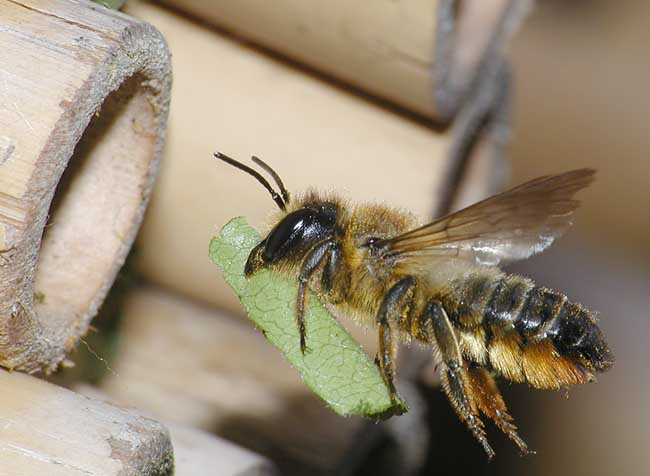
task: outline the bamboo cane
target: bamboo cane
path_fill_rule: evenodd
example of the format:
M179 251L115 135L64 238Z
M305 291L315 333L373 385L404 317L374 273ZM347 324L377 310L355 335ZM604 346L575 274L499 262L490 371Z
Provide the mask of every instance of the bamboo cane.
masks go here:
M0 366L31 372L53 370L84 334L130 248L150 194L164 138L171 80L169 56L164 40L152 26L86 1L13 0L0 3L0 194Z
M375 0L371 3L342 0L319 1L315 0L222 0L218 2L207 2L203 0L165 0L166 3L203 21L225 29L355 87L363 91L388 100L407 109L445 124L459 111L476 83L482 82L487 70L498 64L509 39L529 9L530 0L412 0L396 2L391 0Z

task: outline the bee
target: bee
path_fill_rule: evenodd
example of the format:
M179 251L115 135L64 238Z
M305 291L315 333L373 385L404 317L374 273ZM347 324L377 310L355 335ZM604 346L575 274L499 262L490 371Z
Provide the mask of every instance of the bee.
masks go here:
M421 226L413 214L378 204L351 204L336 195L310 191L293 199L276 172L258 157L251 159L275 181L279 192L257 171L217 151L214 156L252 175L268 190L280 210L268 235L251 251L244 268L247 277L266 267L298 279L295 314L303 354L307 349L304 314L308 287L337 314L347 314L363 324L376 326L379 335L376 363L394 401L398 398L395 382L398 341L417 341L430 347L441 376L442 387L455 411L491 458L495 453L488 443L481 414L488 418L517 445L523 455L530 452L520 435L495 382L495 376L541 389L554 389L594 381L594 373L609 370L614 360L592 311L568 299L563 293L542 287L525 277L503 272L498 266L542 252L572 224L573 213L580 204L573 195L593 182L595 170L581 169L538 178Z

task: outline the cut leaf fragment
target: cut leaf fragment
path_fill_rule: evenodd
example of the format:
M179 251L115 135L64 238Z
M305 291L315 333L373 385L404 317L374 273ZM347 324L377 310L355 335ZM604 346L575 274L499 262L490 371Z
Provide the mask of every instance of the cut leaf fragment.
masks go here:
M381 418L405 412L408 408L405 402L392 403L386 386L377 368L370 360L364 351L324 307L313 294L309 295L306 317L308 351L303 355L300 348L294 309L297 285L284 276L263 269L250 278L246 278L243 273L245 263L251 250L260 240L259 234L240 216L232 220L224 226L219 235L211 240L209 251L210 259L223 269L225 279L237 294L249 316L270 342L280 349L290 363L299 371L306 385L319 396L337 413L343 415L358 415Z

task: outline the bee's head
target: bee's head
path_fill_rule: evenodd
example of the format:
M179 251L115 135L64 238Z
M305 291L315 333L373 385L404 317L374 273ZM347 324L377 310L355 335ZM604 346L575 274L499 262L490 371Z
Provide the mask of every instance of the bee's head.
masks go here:
M255 273L259 269L306 250L315 244L333 233L336 220L336 208L330 203L314 203L286 214L273 228L264 240L251 251L245 267L245 274L249 276ZM281 192L277 193L260 173L245 165L219 152L214 152L216 157L253 176L267 189L275 202L281 210L286 212L286 205L290 203L290 196L278 174L269 166L260 159L253 155L252 160L271 176Z
M321 205L304 207L287 214L275 225L269 233L250 253L245 268L245 275L250 276L260 269L292 256L301 255L318 242L331 236L334 232L336 221L336 207L326 203Z

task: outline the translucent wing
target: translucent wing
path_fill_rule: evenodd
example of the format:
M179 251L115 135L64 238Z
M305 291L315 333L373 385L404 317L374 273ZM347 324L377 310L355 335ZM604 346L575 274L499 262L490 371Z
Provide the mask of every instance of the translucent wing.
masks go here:
M578 191L593 182L595 171L591 169L580 169L560 174L540 177L439 219L431 223L392 238L378 241L376 245L382 248L385 254L401 259L414 258L420 261L429 257L434 258L460 259L486 265L495 265L526 258L545 249L572 224L573 213L580 203L572 197Z

